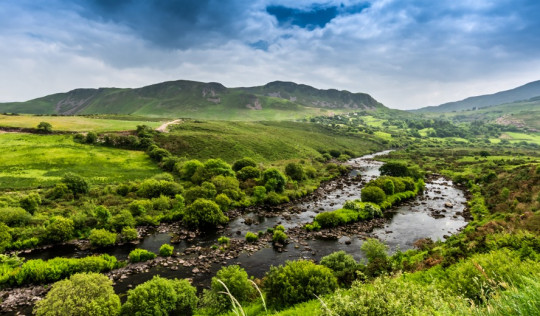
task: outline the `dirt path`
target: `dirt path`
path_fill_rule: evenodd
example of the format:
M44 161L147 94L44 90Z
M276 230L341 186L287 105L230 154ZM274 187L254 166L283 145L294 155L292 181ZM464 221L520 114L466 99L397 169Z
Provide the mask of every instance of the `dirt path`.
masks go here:
M167 122L163 124L157 128L156 129L157 131L166 133L167 131L168 126L174 124L178 124L182 122L181 118L173 121Z

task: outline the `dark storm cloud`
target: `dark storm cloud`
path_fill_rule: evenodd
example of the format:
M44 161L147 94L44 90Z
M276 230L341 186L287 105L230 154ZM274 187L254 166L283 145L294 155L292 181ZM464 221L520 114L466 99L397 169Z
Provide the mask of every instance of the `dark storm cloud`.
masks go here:
M184 0L180 1L166 0L81 0L79 2L81 15L89 19L106 22L111 22L128 27L138 36L160 47L185 49L194 46L216 45L236 36L242 27L242 22L245 18L245 6L250 1L228 0Z

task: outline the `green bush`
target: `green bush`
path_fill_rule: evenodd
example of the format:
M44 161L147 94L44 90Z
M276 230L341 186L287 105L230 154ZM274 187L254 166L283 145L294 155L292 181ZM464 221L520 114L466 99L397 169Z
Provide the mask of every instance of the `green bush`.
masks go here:
M40 122L37 126L37 130L42 133L47 134L52 132L52 125L50 123L46 122Z
M72 238L74 231L74 225L73 220L59 216L53 216L48 222L46 226L46 240L53 242L59 242L66 241Z
M138 248L131 251L128 256L130 262L134 263L141 262L149 260L156 258L156 254L153 253L144 249L143 249Z
M189 226L194 227L214 227L220 224L224 224L228 222L228 219L223 213L215 202L209 200L203 199L197 199L195 202L188 206L183 219L184 223Z
M198 199L208 199L208 200L212 199L216 196L217 192L215 185L209 182L205 182L200 186L196 186L192 187L187 190L186 191L184 195L186 203L190 204L191 203Z
M11 244L12 238L9 227L3 223L1 221L0 224L0 253L4 252L5 249Z
M283 203L289 202L289 200L287 196L281 195L280 194L273 191L270 192L266 194L265 203L271 205L277 205Z
M383 184L383 186L382 188L386 195L393 195L394 193L395 188L394 183L392 180L388 179L386 179Z
M406 177L410 175L409 169L408 168L405 164L396 162L388 162L381 166L380 169L381 175L385 175L397 177Z
M137 240L139 236L138 235L137 229L130 227L124 227L121 232L121 237L123 241L132 241Z
M50 260L44 261L40 259L26 261L22 266L11 274L8 282L13 285L16 284L20 285L29 284L40 284L53 282L67 277L75 273L88 272L106 272L118 267L119 265L115 257L105 254L98 256L92 256L81 258L64 258L58 257Z
M272 266L266 274L263 285L266 293L268 302L277 307L286 307L301 302L312 300L317 294L318 296L334 292L337 287L337 280L330 269L321 265L317 265L310 261L301 260L297 261L289 261L283 266L276 267Z
M176 166L176 169L180 176L183 180L192 181L192 177L199 169L203 169L204 167L203 163L197 160L189 160Z
M221 193L216 196L215 201L219 206L221 210L228 210L232 203L232 200L226 195L222 193Z
M218 243L220 244L224 244L226 245L230 243L230 238L229 238L225 236L222 236L218 238Z
M172 245L166 244L164 244L160 247L159 252L160 256L167 257L168 257L172 255L174 251L174 247Z
M368 261L366 269L366 273L371 276L377 276L390 269L390 261L387 252L389 247L378 240L373 238L369 238L362 243L361 249L364 253Z
M355 274L359 267L359 265L350 254L348 254L344 251L338 251L322 258L320 264L327 267L333 271L340 284L346 284L350 285L355 278Z
M79 194L83 194L88 193L89 189L89 185L87 181L82 177L79 175L72 173L67 173L63 176L62 181L72 193L76 195Z
M237 172L247 167L255 167L257 166L255 161L252 158L246 157L243 158L238 160L233 163L232 168L235 172Z
M117 234L115 233L110 232L104 229L92 229L88 238L92 246L103 247L115 245L117 237Z
M277 243L284 244L287 242L288 236L281 230L279 230L275 229L273 233L272 241L274 244Z
M100 205L101 206L97 206L94 210L94 213L97 220L99 226L104 226L108 224L112 216L111 215L110 211L105 207Z
M30 194L20 200L20 206L24 209L31 214L35 214L33 213L38 209L39 205L41 205L42 201L38 193L31 193Z
M255 179L259 177L260 177L260 170L257 168L253 166L247 166L236 172L236 177L240 180L245 181L249 179Z
M0 209L0 221L11 227L22 226L28 224L32 217L32 215L22 208L18 207L5 207Z
M150 179L146 179L141 183L137 192L138 196L146 198L156 198L162 195L167 196L172 198L176 195L182 193L183 187L179 184L175 182L164 180Z
M196 294L196 289L187 280L169 279L162 278L158 276L154 276L152 280L146 282L139 285L134 289L128 291L127 299L121 309L121 315L128 315L147 316L156 315L191 315L196 308L198 300Z
M279 193L283 192L286 183L286 179L283 175L278 169L274 168L269 168L262 173L262 178L265 185L266 190L269 191L274 191Z
M212 278L210 290L205 292L203 296L203 304L213 310L213 313L219 313L224 312L230 309L232 305L230 297L222 292L227 292L224 286L219 281L223 282L233 297L240 302L247 302L254 298L255 290L249 281L248 276L245 270L237 265L231 265L220 269L217 273L215 277Z
M68 279L60 281L52 285L51 289L43 300L37 302L34 308L34 313L39 316L66 315L94 315L98 316L118 315L121 307L118 295L116 295L112 286L112 281L107 277L103 275L95 273L77 274L73 275Z
M377 204L383 203L386 198L386 195L382 189L378 187L373 186L369 186L364 188L361 190L361 198L363 202L371 202Z
M134 227L136 223L135 220L132 215L128 210L122 210L117 214L112 217L111 224L114 229L118 232L119 232L125 227Z
M257 234L251 232L247 232L245 238L247 242L256 242L259 238Z
M255 186L253 189L253 197L255 201L256 202L260 202L266 199L266 188L263 186Z
M285 174L291 178L291 179L296 181L300 181L304 179L305 175L303 168L300 164L292 162L286 165L285 170Z

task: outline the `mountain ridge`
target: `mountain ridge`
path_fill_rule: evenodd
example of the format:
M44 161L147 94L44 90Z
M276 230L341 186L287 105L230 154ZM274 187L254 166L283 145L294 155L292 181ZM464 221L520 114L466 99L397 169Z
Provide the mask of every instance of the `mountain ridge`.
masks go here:
M263 86L229 88L217 82L201 82L185 80L176 80L158 83L137 88L80 88L60 93L53 94L23 102L0 103L0 112L12 112L16 113L72 115L83 114L130 114L144 116L173 116L198 117L205 112L212 112L214 116L219 116L220 111L235 111L239 113L243 111L286 111L301 112L307 108L318 111L339 110L372 110L388 109L368 94L364 93L354 93L344 90L330 89L326 90L292 82L280 81L270 82Z
M470 110L482 108L521 101L525 101L540 96L540 80L537 80L512 89L502 91L490 94L469 97L459 101L450 102L434 106L425 107L411 111L420 113L431 112L435 112L439 113L457 111Z

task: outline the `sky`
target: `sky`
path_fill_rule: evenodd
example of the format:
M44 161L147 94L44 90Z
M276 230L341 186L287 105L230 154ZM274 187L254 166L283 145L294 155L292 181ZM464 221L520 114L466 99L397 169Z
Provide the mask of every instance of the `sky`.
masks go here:
M274 80L293 81L324 89L332 88L367 93L390 108L409 109L423 107L513 88L540 78L540 0L337 0L316 1L300 0L54 0L0 0L0 102L21 101L78 88L119 87L138 87L165 81L181 79L221 83L228 87L263 85Z

